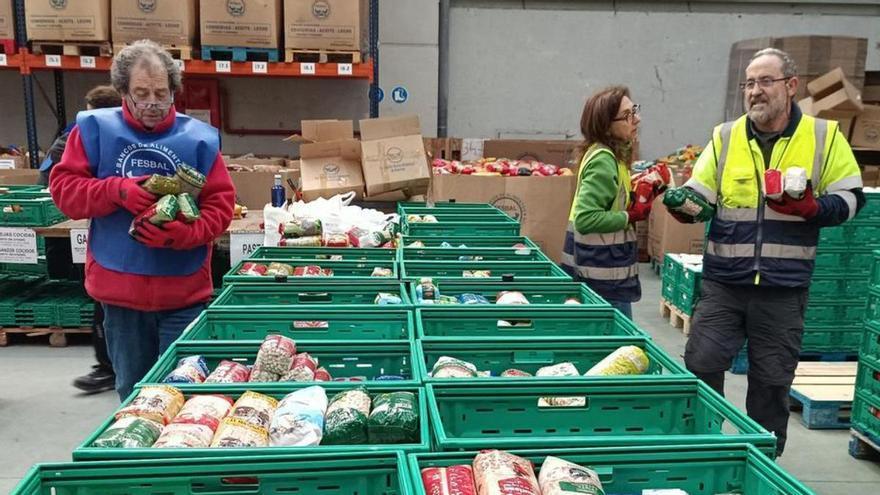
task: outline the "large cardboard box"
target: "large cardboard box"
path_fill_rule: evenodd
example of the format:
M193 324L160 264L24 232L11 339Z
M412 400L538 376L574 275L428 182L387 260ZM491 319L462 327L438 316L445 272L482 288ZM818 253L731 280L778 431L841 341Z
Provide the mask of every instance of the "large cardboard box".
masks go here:
M0 39L14 39L14 18L12 6L14 0L0 0Z
M354 191L359 199L364 197L364 182L360 159L361 151L359 142L353 138L333 141L328 141L305 144L300 147L300 167L302 175L302 195L304 200L311 201L320 197L329 198L337 194L342 194Z
M880 150L880 105L866 105L861 113L856 118L854 123L850 141L851 145L855 147L860 147Z
M45 0L25 0L26 28L29 40L64 41L110 41L110 0L71 1Z
M360 120L363 173L368 197L392 191L403 191L408 197L426 193L430 185L431 171L427 160L418 115Z
M521 160L533 160L564 167L577 168L579 157L576 152L581 146L581 142L568 140L513 140L492 139L483 141L483 157L505 158Z
M812 106L813 111L817 113L828 110L861 111L863 106L860 93L848 80L840 68L837 68L808 83L808 91L813 99Z
M206 46L221 46L278 49L280 45L282 17L281 0L200 0L200 25L201 45Z
M116 44L125 44L147 38L164 45L183 46L194 47L198 31L198 8L196 0L178 0L174 1L152 0L112 0L111 7L112 21L111 25L112 41Z
M459 202L482 202L492 204L521 222L521 234L529 237L539 245L546 255L556 262L560 262L571 203L575 192L577 178L573 176L531 177L472 176L462 175L440 175L434 177L431 194L435 201L454 199Z
M0 184L7 185L24 185L37 184L39 181L39 170L33 169L0 169Z
M798 102L799 107L804 114L824 119L838 121L841 133L848 139L850 138L853 124L858 112L854 111L834 110L821 110L817 111L812 97L807 97Z
M29 168L27 157L19 155L0 154L0 170L20 169Z
M257 157L249 155L237 158L223 157L227 165L241 165L252 170L255 166L259 169L261 165L271 166L273 170L257 171L250 170L244 171L230 171L229 173L235 187L237 203L247 206L249 209L262 210L265 204L271 202L271 189L274 184L274 176L278 174L282 175L282 183L287 191L287 197L292 198L295 190L289 185L287 178L295 182L299 180L299 169L289 168L287 159L278 157Z
M652 210L648 220L649 255L656 260L662 260L665 253L679 253L702 254L704 242L706 224L682 224L673 218L662 203L662 196L656 198L652 206Z
M284 0L285 49L360 51L365 47L369 35L368 22L369 16L367 0Z

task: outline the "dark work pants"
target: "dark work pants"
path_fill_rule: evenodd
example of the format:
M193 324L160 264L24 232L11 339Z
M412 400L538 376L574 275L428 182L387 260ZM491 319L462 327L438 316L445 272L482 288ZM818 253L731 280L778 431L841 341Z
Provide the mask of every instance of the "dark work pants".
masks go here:
M802 340L808 288L792 288L728 285L709 280L703 280L701 298L695 310L690 334L685 351L685 364L688 369L723 396L724 374L743 345L747 341L749 370L746 409L749 416L777 437L777 454L782 454L786 442L789 413L789 391L799 359Z

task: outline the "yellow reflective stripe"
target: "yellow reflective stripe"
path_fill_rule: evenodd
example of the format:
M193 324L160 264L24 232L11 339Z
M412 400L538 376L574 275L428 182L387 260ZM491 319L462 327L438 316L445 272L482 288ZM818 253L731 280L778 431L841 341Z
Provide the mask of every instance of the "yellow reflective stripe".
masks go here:
M753 222L757 221L758 210L755 208L729 208L719 207L716 212L717 218L728 221L739 221L746 222L750 221Z
M774 244L766 243L762 245L761 252L761 257L774 258L794 259L801 260L810 260L815 259L816 253L816 246L799 246L780 244Z
M854 193L845 190L843 191L835 191L829 194L838 196L842 198L846 202L848 209L848 216L847 220L851 219L855 216L857 208L857 199Z
M713 241L708 241L706 247L706 253L708 254L726 258L749 257L754 257L755 253L755 248L754 244L727 244L717 243Z
M813 164L812 171L812 182L814 190L818 190L820 183L824 152L828 126L828 120L818 118L814 120L814 139L815 143Z
M693 177L692 177L682 186L690 188L704 196L708 202L713 203L713 204L717 202L717 196L716 192L710 189L699 182Z
M629 242L637 242L637 237L635 231L629 228L611 233L597 233L581 234L576 231L573 224L569 222L567 232L572 233L575 242L579 244L591 246L605 246L623 244Z
M724 169L726 165L727 157L732 129L735 122L731 120L730 122L726 122L722 125L720 130L721 150L716 168L716 180L717 190L720 191L721 189L722 180Z
M789 222L804 222L807 221L803 218L798 216L783 214L778 212L774 210L768 206L765 210L765 214L764 216L765 220L769 220Z
M826 190L828 192L847 190L864 187L863 186L862 180L861 176L850 176L837 181L829 185Z

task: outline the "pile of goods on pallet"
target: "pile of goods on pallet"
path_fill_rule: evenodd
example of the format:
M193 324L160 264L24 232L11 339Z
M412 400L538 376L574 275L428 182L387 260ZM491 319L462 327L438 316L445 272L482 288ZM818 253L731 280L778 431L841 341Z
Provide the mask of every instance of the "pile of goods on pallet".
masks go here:
M483 158L476 160L464 161L436 158L432 161L433 175L449 175L453 174L483 176L564 176L573 175L573 171L569 168L530 160L516 160L501 158Z
M679 253L671 253L665 255L661 271L662 284L661 295L663 301L687 316L692 316L694 308L699 299L702 279L702 267L703 259L702 255Z

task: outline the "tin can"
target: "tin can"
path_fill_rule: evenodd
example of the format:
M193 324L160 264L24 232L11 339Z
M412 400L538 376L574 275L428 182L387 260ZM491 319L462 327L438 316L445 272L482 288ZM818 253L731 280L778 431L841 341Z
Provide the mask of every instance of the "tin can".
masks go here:
M782 172L776 169L767 169L764 174L764 196L773 200L778 200L781 198L784 191L783 180L783 176Z
M530 304L528 300L525 295L521 292L517 291L503 291L499 292L496 298L496 304L503 305L526 305Z

